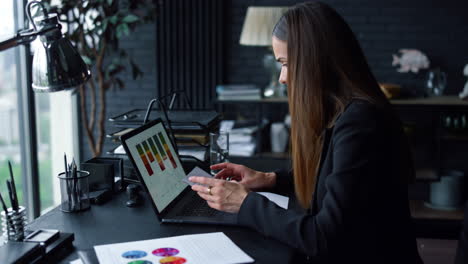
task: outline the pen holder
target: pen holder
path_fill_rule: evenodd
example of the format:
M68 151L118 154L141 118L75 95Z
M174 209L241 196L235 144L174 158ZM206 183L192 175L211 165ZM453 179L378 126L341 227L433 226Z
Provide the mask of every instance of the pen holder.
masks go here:
M22 241L24 238L24 233L25 227L27 223L26 218L26 211L24 207L20 206L18 210L14 210L10 207L7 214L3 210L1 213L2 225L2 229L5 242L12 241Z
M61 201L60 210L64 212L76 212L86 210L90 208L89 191L89 186L88 182L90 173L86 171L82 171L78 170L76 177L68 177L64 171L57 176L60 180L61 197Z

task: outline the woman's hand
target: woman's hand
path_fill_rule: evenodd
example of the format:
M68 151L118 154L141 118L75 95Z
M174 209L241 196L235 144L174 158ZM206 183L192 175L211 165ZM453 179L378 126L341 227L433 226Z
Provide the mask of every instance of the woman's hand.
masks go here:
M237 213L241 206L249 191L247 188L238 182L234 181L229 181L204 177L199 177L193 176L189 178L189 181L205 185L206 186L198 185L196 184L192 186L192 190L196 191L200 197L207 201L209 206L217 210L232 213Z
M217 175L216 173L215 178L220 179L233 180L237 181L246 187L253 190L257 189L268 188L272 188L276 183L276 173L266 173L253 170L245 166L237 164L227 162L225 163L216 164L209 167L213 170L221 170Z

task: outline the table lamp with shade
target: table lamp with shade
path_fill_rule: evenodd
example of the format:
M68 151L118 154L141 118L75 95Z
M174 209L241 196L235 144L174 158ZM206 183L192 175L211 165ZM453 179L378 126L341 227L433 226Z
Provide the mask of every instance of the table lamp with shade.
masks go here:
M286 96L286 87L278 81L279 74L281 69L281 65L276 60L271 51L272 33L274 27L286 10L287 11L288 7L258 7L253 6L248 7L247 14L243 26L240 41L240 45L253 46L260 46L269 47L270 52L266 54L263 59L263 63L265 67L271 73L271 79L269 85L264 90L263 95L266 97L282 97Z
M35 92L53 92L72 89L77 86L82 84L90 78L90 72L86 64L68 39L64 38L61 32L61 25L59 24L57 14L49 14L40 1L32 1L27 4L26 9L29 21L33 24L33 29L20 30L14 37L0 42L0 52L7 49L23 44L27 44L33 42L39 35L41 44L35 47L34 56L32 64L32 87ZM35 4L39 5L44 15L33 20L31 16L31 7Z

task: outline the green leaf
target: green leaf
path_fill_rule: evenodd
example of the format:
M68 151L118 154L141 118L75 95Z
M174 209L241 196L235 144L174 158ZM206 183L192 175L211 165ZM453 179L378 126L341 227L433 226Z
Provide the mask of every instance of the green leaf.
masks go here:
M116 15L112 16L109 18L109 21L110 23L115 25L116 23L117 25L118 20L118 16Z
M83 60L87 65L91 65L93 64L91 59L88 57L84 55L81 55L81 56Z
M137 16L132 14L128 14L130 15L125 16L122 21L122 22L127 23L133 23L138 21L141 19Z
M125 86L123 82L120 78L115 78L115 81L117 85L120 90L124 88Z
M140 69L134 62L131 58L129 61L131 66L132 72L132 76L135 81L138 77L143 76L143 72Z
M125 35L129 35L130 30L129 29L128 25L126 24L119 24L116 29L117 32L116 33L117 38L119 38L119 39Z
M106 31L108 24L107 20L104 20L102 23L102 30L103 32Z

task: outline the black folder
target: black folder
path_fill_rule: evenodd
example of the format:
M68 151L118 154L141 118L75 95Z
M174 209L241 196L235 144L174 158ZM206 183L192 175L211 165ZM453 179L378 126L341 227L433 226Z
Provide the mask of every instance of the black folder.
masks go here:
M173 131L195 131L206 130L218 125L221 120L221 115L215 111L203 110L169 110L167 112ZM113 122L115 127L124 127L128 128L133 127L138 127L143 125L144 118L146 113L146 109L135 109L110 118L109 121ZM153 110L150 115L150 121L159 118L166 122L166 118L163 112L158 110Z
M9 263L16 264L31 263L35 263L39 261L44 256L45 252L45 248L38 243L16 242L10 241L4 245L0 247L0 263L5 263L5 264Z

